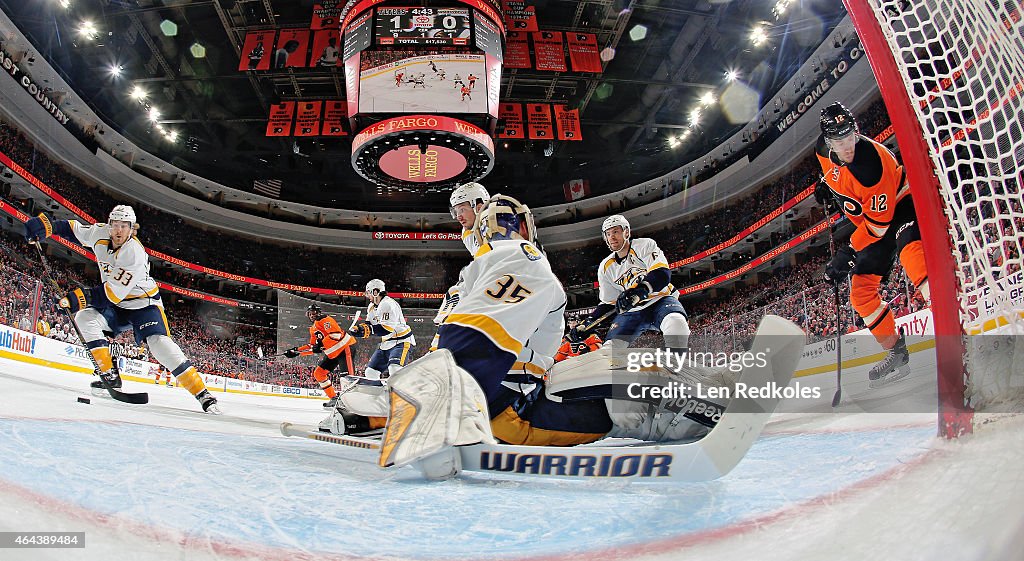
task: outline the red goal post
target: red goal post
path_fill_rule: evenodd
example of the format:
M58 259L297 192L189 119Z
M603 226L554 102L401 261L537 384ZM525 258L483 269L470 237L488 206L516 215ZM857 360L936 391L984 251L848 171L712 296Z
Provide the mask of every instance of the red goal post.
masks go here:
M967 337L1005 325L1020 326L1021 240L1024 235L1024 211L1021 206L1024 141L1020 126L1024 121L1024 60L1021 18L1017 6L980 0L931 0L924 2L897 0L843 0L865 49L892 122L912 192L926 257L936 341L939 434L950 438L972 432L973 406L982 408L1020 390L1021 365L1014 357L1012 334L1000 350L1009 353L996 365L987 364L992 350ZM1024 349L1016 349L1018 361Z

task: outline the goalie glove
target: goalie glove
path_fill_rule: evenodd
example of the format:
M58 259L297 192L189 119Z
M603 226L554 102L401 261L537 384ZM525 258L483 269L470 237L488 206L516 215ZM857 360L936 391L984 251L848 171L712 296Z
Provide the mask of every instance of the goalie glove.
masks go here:
M77 288L72 290L63 298L58 301L58 306L67 309L72 315L85 308L91 307L101 310L108 307L112 304L106 297L103 286L99 285L88 289Z
M349 330L349 333L355 337L366 338L370 337L372 333L372 327L370 323L366 321L359 321L353 328Z

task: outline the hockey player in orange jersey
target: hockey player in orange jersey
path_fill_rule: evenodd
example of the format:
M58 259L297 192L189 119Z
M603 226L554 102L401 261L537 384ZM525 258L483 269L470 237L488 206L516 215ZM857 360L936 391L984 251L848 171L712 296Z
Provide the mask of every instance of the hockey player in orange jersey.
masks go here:
M555 362L560 362L569 358L581 355L590 352L595 351L601 347L603 341L595 334L591 334L584 340L575 342L567 335L564 336L561 344L553 358ZM570 330L577 327L579 323L579 318L572 317L567 320L567 325Z
M329 399L324 405L325 408L333 407L336 402L337 392L333 385L329 375L337 366L344 352L349 374L353 371L351 352L350 347L355 344L355 339L341 328L335 319L324 313L319 305L311 304L307 309L307 318L313 323L309 330L310 336L309 343L300 347L295 347L284 352L285 357L291 358L323 353L324 357L313 371L313 375Z
M886 147L860 134L854 115L838 101L822 110L820 122L822 133L816 145L816 154L823 172L822 180L816 188L815 196L819 203L827 205L834 199L844 214L856 227L847 244L840 244L824 272L832 282L840 282L852 273L850 294L852 306L881 345L890 352L869 371L870 387L878 387L904 377L909 371L909 358L904 335L897 332L893 313L880 296L879 289L882 280L887 277L897 256L910 279L925 298L929 298L927 270L913 203L903 168Z

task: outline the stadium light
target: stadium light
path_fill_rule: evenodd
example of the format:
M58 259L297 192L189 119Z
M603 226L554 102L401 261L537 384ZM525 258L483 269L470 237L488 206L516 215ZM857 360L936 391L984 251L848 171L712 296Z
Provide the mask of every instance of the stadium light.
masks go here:
M716 98L714 92L708 91L701 96L699 100L702 105L707 106L714 104L716 102Z
M738 70L730 69L725 72L725 80L728 82L733 82L737 80L740 76Z
M768 40L768 36L764 24L756 24L752 29L749 37L751 41L754 46L760 46Z
M141 86L135 85L130 93L130 97L135 100L140 101L146 98L148 94Z
M80 23L78 30L79 35L85 38L89 39L93 39L98 33L98 29L93 21L85 20Z
M160 111L155 107L151 107L149 110L149 119L154 122L158 122L160 118Z

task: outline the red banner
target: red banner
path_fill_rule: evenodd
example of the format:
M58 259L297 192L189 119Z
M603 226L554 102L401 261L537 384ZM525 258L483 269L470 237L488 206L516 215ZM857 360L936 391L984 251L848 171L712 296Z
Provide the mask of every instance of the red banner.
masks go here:
M274 54L272 61L272 68L278 69L288 67L305 67L308 50L310 32L306 29L285 29L281 31L277 41L277 49Z
M789 200L783 206L779 207L741 231L731 238L713 247L684 259L671 263L669 268L673 269L690 264L710 256L723 250L734 244L738 243L757 230L766 225L776 218L784 213L797 204L813 194L814 188L813 184Z
M341 8L338 4L342 4L340 0L322 0L313 4L312 17L310 28L311 30L339 29L339 20Z
M389 241L396 240L423 240L427 241L462 240L462 236L461 232L386 232L376 231L372 233L372 239L377 240Z
M518 0L502 0L502 6L505 24L510 31L525 32L532 32L539 31L535 6L527 5L526 1Z
M596 34L567 32L566 36L572 70L578 72L586 72L601 73L603 70L599 53Z
M581 133L578 109L570 110L564 105L553 105L558 134L558 140L575 141L581 141L582 137Z
M517 103L501 103L499 106L499 121L503 122L503 128L497 131L497 138L525 139L525 135L523 117L523 108L521 104Z
M553 140L554 134L551 118L551 106L548 104L526 104L528 131L528 139Z
M524 32L509 32L506 41L506 50L503 63L505 68L514 69L518 68L527 69L532 67L529 50L528 35Z
M563 72L567 70L563 45L563 36L562 32L549 31L541 31L532 33L534 45L535 63L535 68L539 70L556 71Z
M324 112L321 133L322 136L348 136L343 127L343 123L347 118L347 105L345 101L325 101Z
M271 105L266 132L266 136L291 136L292 119L295 111L295 101L288 101L277 104Z
M336 29L330 29L317 31L314 35L313 44L310 62L310 67L331 67L342 66L340 54L340 32Z
M323 101L299 101L296 116L294 136L300 137L317 136L320 132L320 118Z
M276 34L276 30L265 30L247 33L242 49L238 70L242 71L253 70L266 70L269 68L273 52L273 42Z

